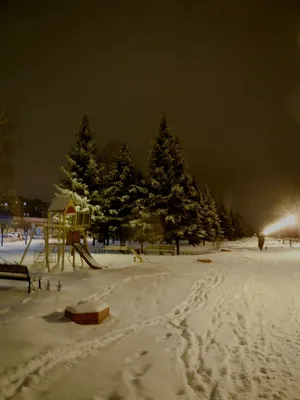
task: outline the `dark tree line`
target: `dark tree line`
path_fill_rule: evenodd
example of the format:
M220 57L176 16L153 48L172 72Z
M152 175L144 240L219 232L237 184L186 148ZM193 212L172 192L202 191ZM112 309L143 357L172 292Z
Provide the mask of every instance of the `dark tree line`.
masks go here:
M223 204L218 204L207 186L200 189L195 179L188 174L179 140L170 133L165 115L163 115L151 149L146 174L142 173L133 161L128 147L124 144L118 147L112 143L99 150L94 141L87 116L84 116L74 144L66 155L67 165L60 168L63 174L60 184L56 186L57 196L71 196L81 209L90 208L92 216L91 232L94 238L105 243L112 239L118 239L123 243L127 240L135 240L140 242L142 247L144 242L159 242L175 243L179 254L179 244L181 240L188 240L191 245L205 244L206 241L213 241L217 246L224 237L231 240L252 235L251 231L240 214L227 209Z

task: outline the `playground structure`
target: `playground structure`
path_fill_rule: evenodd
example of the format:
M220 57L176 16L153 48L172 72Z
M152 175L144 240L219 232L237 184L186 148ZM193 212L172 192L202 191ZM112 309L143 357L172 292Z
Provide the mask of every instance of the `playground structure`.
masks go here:
M64 271L65 261L65 251L67 246L70 246L70 254L73 258L72 265L75 270L75 257L76 251L80 256L83 265L83 259L92 269L99 269L104 268L98 264L88 251L86 231L90 226L91 222L90 210L82 211L78 211L72 199L70 198L54 198L48 210L47 223L43 225L44 235L44 248L39 252L35 254L35 263L43 263L50 273L51 263L55 263L54 268L61 266L61 271ZM23 253L20 264L22 264L29 248L38 225L37 224Z

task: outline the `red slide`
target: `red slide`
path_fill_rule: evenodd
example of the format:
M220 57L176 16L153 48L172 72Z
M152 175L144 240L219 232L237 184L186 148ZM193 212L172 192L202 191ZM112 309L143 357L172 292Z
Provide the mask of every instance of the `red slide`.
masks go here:
M95 269L101 269L106 268L108 267L99 265L86 248L80 243L73 243L73 247L84 260L88 265L90 268Z

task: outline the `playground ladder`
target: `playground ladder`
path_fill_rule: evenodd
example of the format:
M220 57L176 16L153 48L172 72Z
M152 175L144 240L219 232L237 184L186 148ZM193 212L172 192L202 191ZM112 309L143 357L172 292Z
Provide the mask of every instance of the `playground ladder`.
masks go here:
M46 254L45 248L43 248L40 252L36 252L34 256L34 262L37 263L43 263L45 262ZM50 246L51 250L49 253L49 262L56 262L56 254L54 251L54 246Z

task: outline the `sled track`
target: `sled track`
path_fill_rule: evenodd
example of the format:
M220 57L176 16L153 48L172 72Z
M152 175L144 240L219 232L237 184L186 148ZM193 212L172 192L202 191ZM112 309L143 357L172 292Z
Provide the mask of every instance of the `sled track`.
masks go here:
M138 324L134 324L126 328L116 330L90 340L72 343L64 347L46 350L30 360L20 364L16 367L8 370L0 376L0 399L12 399L24 388L30 388L38 383L38 381L55 369L63 365L70 368L75 365L80 361L99 352L102 348L107 347L129 336L138 332L148 326L155 325L161 323L170 325L185 332L182 337L184 342L185 337L191 337L190 346L193 346L193 351L196 350L195 339L190 331L185 326L184 322L187 317L194 312L201 309L206 303L208 293L222 283L223 277L219 271L209 271L196 281L185 300L180 303L165 315L157 318L147 320ZM102 298L110 293L116 286L116 284L108 288L106 292L96 298ZM118 284L127 280L132 280L132 278L126 278L118 282ZM182 363L184 359L182 355Z

